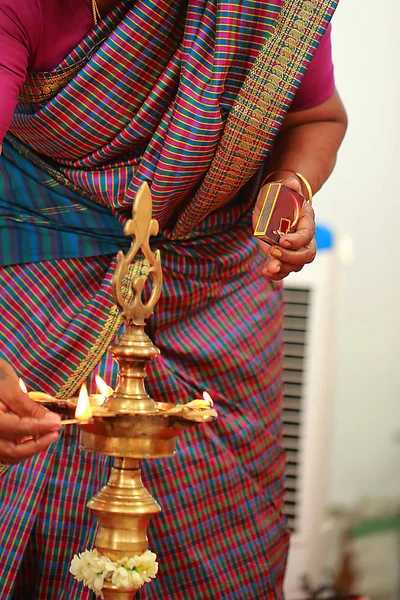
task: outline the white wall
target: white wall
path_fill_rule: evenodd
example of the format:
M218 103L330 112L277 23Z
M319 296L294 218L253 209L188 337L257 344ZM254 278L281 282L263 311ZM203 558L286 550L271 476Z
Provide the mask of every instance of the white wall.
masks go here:
M341 238L350 236L354 249L353 259L342 267L339 278L337 335L338 355L330 502L353 502L364 496L400 495L400 225L400 129L399 124L400 102L400 0L341 0L333 22L333 38L337 85L348 111L350 127L334 174L315 200L317 215L321 222L331 224Z

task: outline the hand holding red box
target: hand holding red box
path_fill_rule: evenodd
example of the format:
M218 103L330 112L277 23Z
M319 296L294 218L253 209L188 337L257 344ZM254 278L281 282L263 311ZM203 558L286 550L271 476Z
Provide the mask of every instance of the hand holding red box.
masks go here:
M281 183L270 183L266 188L266 192L254 233L254 236L262 238L265 241L272 244L277 244L283 235L294 232L299 219L301 209L305 200L303 196Z

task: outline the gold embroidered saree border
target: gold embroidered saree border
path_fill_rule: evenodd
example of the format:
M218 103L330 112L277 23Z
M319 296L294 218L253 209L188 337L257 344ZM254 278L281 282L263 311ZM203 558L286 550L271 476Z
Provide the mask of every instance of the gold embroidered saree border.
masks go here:
M59 92L72 80L82 67L82 64L79 63L67 69L57 72L39 73L29 72L21 90L19 98L19 102L34 103L40 103L49 100ZM91 59L89 54L87 60Z
M12 465L0 465L0 479L1 481L1 477L5 475L5 474Z
M36 72L28 71L26 79L22 87L19 97L20 102L29 103L41 103L50 100L60 92L67 84L71 82L76 75L93 56L97 50L115 27L131 5L133 0L121 0L116 7L89 32L79 43L61 62L56 68L48 72Z
M173 238L186 237L193 228L211 212L226 204L256 172L265 159L292 99L291 89L298 87L301 77L301 71L310 59L310 47L327 25L339 1L333 0L314 0L296 1L286 0L274 32L260 52L242 87L234 106L229 115L218 149L205 178L193 200L188 204L179 217L173 232Z
M101 332L94 343L90 348L87 355L68 378L64 385L60 387L55 395L60 398L67 398L73 396L79 387L86 379L100 361L114 338L115 338L123 323L123 319L117 306L113 304L109 315L105 323ZM130 301L133 293L132 284L133 278L139 275L147 275L149 271L149 266L147 260L139 256L130 268L122 289L124 296Z
M68 398L73 396L79 386L83 383L94 368L100 361L104 353L107 349L112 340L117 334L122 324L123 320L120 315L117 307L113 305L108 318L100 334L84 359L74 371L63 386L57 391L56 396L59 398Z

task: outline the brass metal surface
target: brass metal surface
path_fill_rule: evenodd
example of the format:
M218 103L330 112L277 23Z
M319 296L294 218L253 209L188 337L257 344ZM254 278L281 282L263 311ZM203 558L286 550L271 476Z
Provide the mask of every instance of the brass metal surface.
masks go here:
M154 400L147 394L144 384L148 364L159 355L159 351L152 343L144 331L143 327L130 323L120 337L111 345L109 350L119 365L119 381L114 394L108 397L104 405L108 409L115 412L141 412L146 413L153 412L155 408Z
M103 592L104 600L132 600L136 594L136 590L130 591L122 590L107 582L105 582L103 588Z
M144 331L145 321L152 313L161 292L162 278L160 254L150 250L149 237L158 233L158 223L150 217L152 212L150 190L146 183L140 187L134 204L133 217L125 226L125 233L135 238L127 255L119 252L113 282L114 299L125 321L124 333L108 348L119 366L118 384L114 393L105 399L101 395L89 396L93 415L90 422L81 424L81 445L86 450L114 456L114 464L108 482L88 504L98 520L99 526L96 542L96 549L113 561L143 553L148 548L147 529L151 517L159 513L161 508L143 485L140 475L139 458L151 459L170 456L175 452L176 438L182 430L198 423L212 421L217 415L210 403L198 400L183 406L172 403L157 403L147 394L144 383L148 366L160 353ZM105 581L103 592L105 600L132 600L137 589L123 590ZM129 279L129 293L123 293L132 261L136 260L140 249L144 268L137 270L137 274ZM152 278L152 286L147 301L143 298L147 277ZM76 397L62 404L64 410L76 407Z
M143 485L140 475L139 463L138 459L116 459L107 483L94 498L89 501L88 506L95 514L99 522L99 528L96 540L96 548L103 554L107 555L110 559L115 561L124 557L142 553L148 548L147 537L147 528L150 518L161 511L160 507Z
M101 410L94 408L94 413L91 422L81 425L81 443L85 450L101 453L116 457L157 458L171 456L175 453L176 439L182 430L191 427L197 423L211 422L217 415L215 409L190 409L183 405L156 403L154 412L150 414L108 414L106 409Z
M117 457L121 456L151 459L171 456L175 453L176 445L176 433L172 436L168 438L138 437L113 437L106 435L84 432L81 437L82 446L88 451L97 452L111 456Z
M149 186L145 181L138 190L133 207L133 217L126 224L124 228L125 235L133 235L134 239L129 250L125 256L121 250L117 256L117 262L112 283L113 294L115 302L120 308L127 325L134 324L140 326L145 326L145 320L153 314L153 309L161 294L162 284L162 272L160 251L153 252L150 247L150 237L158 234L159 228L158 222L152 218L152 200ZM148 275L141 274L135 277L131 284L134 292L132 300L128 302L122 292L124 279L128 273L129 267L135 259L140 249L148 264ZM151 293L147 302L143 300L142 294L147 278L150 274L153 281Z
M132 591L129 591L118 588L107 582L105 582L103 588L103 594L104 600L133 600L136 593L136 589Z
M145 321L152 313L161 292L162 278L160 252L153 253L149 244L150 236L158 234L158 223L151 218L152 210L151 195L147 184L143 184L136 197L133 210L133 218L125 225L125 234L135 236L130 249L126 255L119 251L112 285L114 299L125 321L124 333L108 348L119 366L118 383L115 392L104 401L93 407L93 417L91 423L81 425L81 445L87 450L116 457L107 485L87 504L98 519L99 526L96 542L97 551L114 561L127 556L141 555L148 548L147 529L151 517L160 512L161 508L143 485L140 477L139 458L159 458L173 455L179 426L175 426L177 415L167 415L167 410L175 405L157 405L147 393L144 384L148 364L160 354L144 331ZM123 590L106 581L103 590L104 600L132 600L138 588ZM130 293L124 293L129 269L139 251L143 254L142 260L145 268L138 270L136 275L129 279ZM149 276L153 279L150 295L147 301L143 299L146 281Z
M143 183L140 187L134 202L133 217L126 224L124 228L125 235L133 235L134 239L129 250L125 255L120 251L117 256L117 263L112 282L112 289L115 302L119 307L125 322L125 331L110 347L110 351L119 366L119 380L115 393L106 400L105 406L113 412L154 412L155 402L147 393L144 386L144 381L148 364L159 355L159 351L144 332L145 320L153 314L154 307L160 297L162 285L162 273L161 260L159 251L153 252L150 247L150 237L156 235L159 230L158 222L152 218L152 201L148 183ZM146 269L133 277L130 284L132 293L129 301L123 291L123 284L130 266L141 251ZM149 277L152 281L151 291L147 300L144 299L146 282Z

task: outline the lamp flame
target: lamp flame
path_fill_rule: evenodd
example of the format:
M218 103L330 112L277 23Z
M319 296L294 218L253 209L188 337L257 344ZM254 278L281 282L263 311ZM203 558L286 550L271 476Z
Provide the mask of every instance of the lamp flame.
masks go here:
M97 387L100 393L105 396L106 399L114 393L114 389L107 385L105 381L98 375L96 375L95 379Z
M90 420L92 416L92 410L90 405L89 398L86 385L82 384L80 391L76 408L75 413L75 418L79 420L86 421Z
M211 407L212 405L213 407L214 403L209 393L205 391L204 393L203 391L203 399L207 402L208 402Z
M22 378L19 378L19 385L23 393L27 394L28 392L27 388Z

